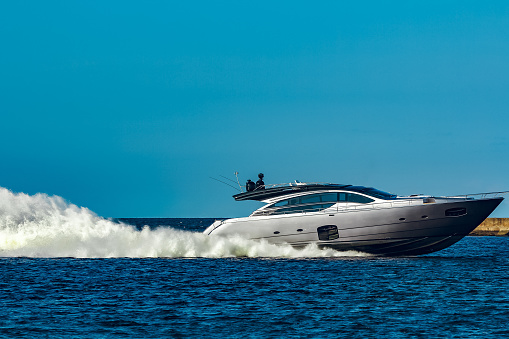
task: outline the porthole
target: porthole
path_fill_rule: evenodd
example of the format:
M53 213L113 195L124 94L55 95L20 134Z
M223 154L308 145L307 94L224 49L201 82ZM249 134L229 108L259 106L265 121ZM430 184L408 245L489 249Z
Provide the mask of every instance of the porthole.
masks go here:
M275 231L272 233L276 234L280 234L280 232L279 231Z
M421 218L426 219L429 217L427 215L423 215L422 217L421 215Z
M302 229L297 229L297 232L302 232L304 230Z
M407 219L405 218L399 218L400 221L405 221Z

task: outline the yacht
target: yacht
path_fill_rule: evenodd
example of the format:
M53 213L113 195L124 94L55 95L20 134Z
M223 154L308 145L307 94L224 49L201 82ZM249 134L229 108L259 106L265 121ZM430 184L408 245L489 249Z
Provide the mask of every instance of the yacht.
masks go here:
M438 251L452 245L467 235L485 220L503 200L502 196L509 192L497 192L458 196L437 197L426 195L399 196L370 187L324 183L296 183L272 185L268 186L261 185L233 196L236 201L255 200L266 204L262 207L256 210L248 217L217 220L203 232L207 234L225 236L236 235L251 239L265 240L275 244L287 243L298 248L315 242L319 248L326 247L341 251L352 250L385 256L420 255Z

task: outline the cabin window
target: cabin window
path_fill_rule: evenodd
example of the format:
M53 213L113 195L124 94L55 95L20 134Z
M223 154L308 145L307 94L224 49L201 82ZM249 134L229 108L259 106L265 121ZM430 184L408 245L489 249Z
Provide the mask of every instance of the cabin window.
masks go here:
M373 202L374 200L358 194L352 193L329 193L313 194L296 197L280 201L265 209L261 212L254 215L268 215L319 211L330 207L339 201L340 202L367 203Z
M368 203L375 201L374 200L364 196L353 193L326 193L322 194L315 194L302 196L289 199L277 202L271 207L280 207L290 205L295 205L315 203L324 202L332 202L334 203L339 201L342 202Z
M371 196L377 198L387 200L393 200L397 198L397 195L385 192L371 187L357 186L351 186L347 189L354 191L363 193Z
M318 234L319 240L325 241L338 239L339 238L338 229L336 225L326 225L317 228L317 232Z
M321 204L303 205L299 205L291 207L286 207L275 210L271 210L269 214L282 214L293 213L306 212L310 212L319 211L327 208L333 205L333 203L329 203L327 204Z
M273 205L273 207L277 207L289 205L307 204L311 203L328 202L337 202L337 193L327 193L323 194L315 194L302 196L289 199L278 202Z
M296 205L300 203L300 197L296 197L296 198L289 199L278 202L273 205L275 207L277 207L289 205Z
M343 202L365 203L369 203L374 201L374 200L364 196L352 193L339 193L339 197L338 201Z
M274 207L278 207L288 205L288 200L284 200L279 202L278 202L273 205Z
M397 195L389 193L373 188L367 188L366 190L362 191L364 193L380 199L388 200L392 200L396 199Z
M453 208L451 209L447 209L445 212L445 216L449 216L447 217L454 216L462 216L467 214L467 212L466 208Z
M299 203L303 204L312 203L321 202L321 196L319 195L306 195L308 196L304 196L300 197L300 199Z
M338 193L325 193L320 195L321 199L321 202L332 202L336 203L338 200Z

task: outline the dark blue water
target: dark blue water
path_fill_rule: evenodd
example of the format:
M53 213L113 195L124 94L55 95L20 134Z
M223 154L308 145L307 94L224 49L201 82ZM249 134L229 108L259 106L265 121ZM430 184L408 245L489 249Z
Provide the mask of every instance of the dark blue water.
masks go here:
M79 338L102 337L211 337L215 338L294 337L335 338L339 337L432 338L500 338L509 336L509 297L506 292L509 281L509 237L468 237L451 247L427 256L394 258L356 257L313 258L252 258L240 257L218 258L44 258L12 257L0 258L0 337L68 337ZM123 220L140 228L146 224L157 230L157 224L196 232L211 224L212 219L181 219L137 220Z

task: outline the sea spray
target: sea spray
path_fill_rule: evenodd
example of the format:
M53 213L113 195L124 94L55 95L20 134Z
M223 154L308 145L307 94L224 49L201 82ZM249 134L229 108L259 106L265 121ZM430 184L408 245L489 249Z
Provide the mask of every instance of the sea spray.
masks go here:
M4 188L0 188L0 257L75 257L79 258L142 257L192 258L201 257L215 258L230 257L275 257L296 258L352 256L365 256L365 254L352 251L340 252L329 249L323 250L311 245L303 249L296 249L288 245L276 245L263 241L253 241L236 236L230 237L220 237L162 227L151 229L147 226L140 230L131 225L102 218L88 209L66 202L63 198L39 193L31 196L23 193L14 193Z

